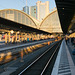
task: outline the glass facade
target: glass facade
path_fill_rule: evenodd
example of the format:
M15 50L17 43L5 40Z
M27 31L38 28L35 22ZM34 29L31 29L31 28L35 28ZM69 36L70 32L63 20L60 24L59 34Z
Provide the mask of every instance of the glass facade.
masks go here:
M30 7L26 6L24 8L23 6L23 11L28 14L29 14L29 8Z

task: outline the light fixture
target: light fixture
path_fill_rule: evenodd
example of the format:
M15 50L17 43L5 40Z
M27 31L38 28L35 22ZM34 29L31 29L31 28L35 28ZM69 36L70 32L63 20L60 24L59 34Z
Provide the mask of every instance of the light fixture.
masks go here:
M72 33L72 30L69 30L69 33Z
M15 31L11 30L11 34L15 33L13 32Z
M21 33L19 32L18 30L17 34Z
M65 9L63 8L62 8L63 10Z
M4 32L1 33L4 34Z
M20 28L22 28L21 26Z

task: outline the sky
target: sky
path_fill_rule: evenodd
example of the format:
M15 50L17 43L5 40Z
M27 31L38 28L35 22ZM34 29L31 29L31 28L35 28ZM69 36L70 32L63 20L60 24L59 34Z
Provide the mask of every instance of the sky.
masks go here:
M23 8L26 4L26 0L0 0L0 10L5 9L14 9L23 10ZM44 1L49 1L49 6L51 12L51 8L52 10L55 6L56 8L55 0L40 0L38 1L46 2ZM27 4L28 6L32 6L36 5L36 3L38 0L27 0Z

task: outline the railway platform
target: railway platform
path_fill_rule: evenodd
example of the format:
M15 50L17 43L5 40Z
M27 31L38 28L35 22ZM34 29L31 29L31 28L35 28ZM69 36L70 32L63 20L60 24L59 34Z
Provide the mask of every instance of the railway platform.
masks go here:
M1 66L0 67L1 71L2 70L0 74L1 75L6 75L4 74L9 75L11 75L9 74L13 75L14 75L15 74L11 74L12 73L18 69L19 72L19 68L20 68L25 64L32 63L29 61L33 59L34 58L36 58L34 57L39 55L37 54L40 54L46 50L44 49L48 49L50 46L51 45L44 47L43 47L40 49L33 52L29 54L24 56L23 58L23 62L21 62L21 57L16 60L18 61L14 60L8 63ZM15 75L18 75L16 73ZM52 42L52 44L53 44L53 43Z
M69 42L67 42L67 45L64 39L61 44L61 45L57 58L52 71L51 75L75 75L75 55L72 54L72 49L73 51L74 47L69 40Z
M23 43L19 44L21 43L16 44L12 44L8 45L10 44L6 45L2 45L2 48L0 45L0 52L3 51L9 50L14 48L26 46L30 45L34 44L32 45L37 44L49 41L53 41L53 39L48 39L46 40L34 41L33 42Z

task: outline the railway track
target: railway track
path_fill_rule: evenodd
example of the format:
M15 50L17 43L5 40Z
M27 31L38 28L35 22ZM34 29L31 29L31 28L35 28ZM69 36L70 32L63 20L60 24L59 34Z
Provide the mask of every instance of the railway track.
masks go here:
M21 53L22 51L24 56L25 55L34 51L38 49L38 48L45 47L43 46L47 45L47 41L46 43L38 44L32 46L26 47L21 48L23 49L17 49L17 51L15 52L11 52L13 53L9 52L10 53L12 54L8 55L7 54L6 52L5 55L5 56L0 57L0 65L2 65L11 61L12 60L14 60L16 58L21 57ZM4 59L8 57L9 57L11 58L8 59ZM2 54L4 54L3 52ZM1 55L1 54L0 53L0 55Z
M10 67L13 66L17 63L20 63L21 59L21 51L23 51L23 53L24 59L23 57L24 61L26 56L35 52L39 50L37 49L39 49L48 45L48 43L47 42L40 44L36 44L36 45L25 48L24 48L20 51L16 53L11 55L13 57L8 60L7 58L7 60L4 58L9 57L11 56L9 55L5 57L2 57L5 59L1 62L3 63L0 63L0 73L1 73L7 70L9 66ZM12 62L12 60L13 60L13 61Z
M47 73L49 72L47 72L49 67L50 71L49 69L50 72L49 75L50 75L51 71L53 67L53 64L54 62L57 55L57 51L58 52L61 41L55 44L47 50L42 54L35 60L29 65L18 74L19 75L45 75L43 74L48 75ZM51 65L51 67L49 66ZM52 63L52 64L51 64L51 63Z

